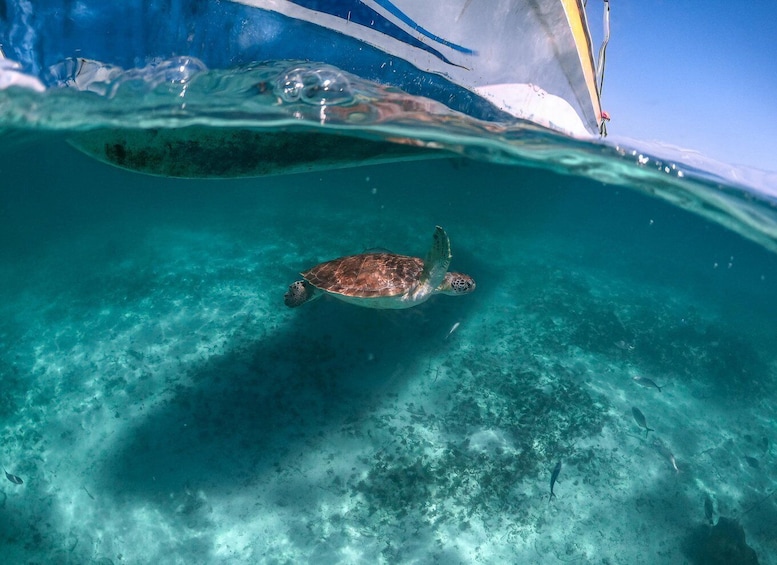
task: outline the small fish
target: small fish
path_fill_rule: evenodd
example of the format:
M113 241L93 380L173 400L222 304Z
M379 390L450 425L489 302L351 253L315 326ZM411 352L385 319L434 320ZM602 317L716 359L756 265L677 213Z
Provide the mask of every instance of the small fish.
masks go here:
M757 469L760 465L759 466L759 462L756 458L749 456L744 456L745 459L748 464L752 467Z
M636 422L640 427L644 427L646 430L646 439L649 431L655 431L647 426L645 417L641 411L637 407L633 407L632 410L633 415Z
M549 504L552 498L556 496L553 490L556 481L558 477L561 470L562 465L561 460L559 460L552 471L550 485L550 491Z
M453 324L445 338L447 340L450 335L454 333L460 325L460 322L457 322Z
M4 467L3 466L3 470L8 480L13 483L18 485L23 484L23 480L18 476L11 474L6 471Z
M648 388L656 388L661 393L663 386L658 386L655 382L648 378L639 376L634 376L633 381L642 386Z
M657 450L660 454L667 458L673 467L676 473L679 473L679 469L677 465L675 457L669 448L658 438L654 436L653 445Z
M704 509L706 518L709 522L710 526L714 526L713 513L714 511L712 499L709 495L706 495L704 501Z

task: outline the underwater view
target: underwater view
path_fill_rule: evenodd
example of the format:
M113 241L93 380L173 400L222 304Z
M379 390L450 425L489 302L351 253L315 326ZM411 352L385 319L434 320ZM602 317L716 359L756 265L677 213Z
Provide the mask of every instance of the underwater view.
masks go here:
M358 79L333 67L283 62L218 73L179 59L140 75L73 59L57 69L59 80L77 89L0 89L3 135L0 144L0 464L0 547L4 563L645 563L774 563L777 552L777 292L777 198L761 184L733 179L700 164L609 142L576 140L519 120L500 124L475 120L427 99ZM313 267L345 256L329 269Z

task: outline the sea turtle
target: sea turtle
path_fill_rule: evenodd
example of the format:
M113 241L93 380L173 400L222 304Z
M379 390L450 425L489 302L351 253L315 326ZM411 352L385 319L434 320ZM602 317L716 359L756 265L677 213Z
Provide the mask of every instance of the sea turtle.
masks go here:
M295 307L326 294L347 302L368 308L385 309L400 309L412 307L425 301L432 295L439 293L454 295L468 294L476 289L475 281L468 275L448 272L451 256L449 237L443 229L437 225L433 238L433 243L425 260L386 252L367 253L339 258L315 266L301 274L305 279L292 283L284 297L285 305Z

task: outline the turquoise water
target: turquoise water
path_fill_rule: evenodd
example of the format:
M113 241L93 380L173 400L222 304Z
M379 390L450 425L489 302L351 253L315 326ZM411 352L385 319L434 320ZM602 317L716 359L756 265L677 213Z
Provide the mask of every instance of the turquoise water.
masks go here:
M230 93L216 117L203 105L184 108L171 102L183 84L153 92L136 86L126 94L0 91L6 127L0 164L0 375L0 464L24 483L3 480L0 487L0 545L6 563L709 563L710 553L744 564L748 545L763 564L776 556L775 411L777 407L777 266L774 199L760 188L713 171L622 146L570 140L520 123L489 127L421 100L356 83L355 98L304 101L271 97L251 114L239 94L258 91L224 82L262 83L238 74L207 79ZM452 238L453 268L475 277L477 292L463 297L437 296L408 311L369 310L326 298L293 310L283 306L283 294L300 271L324 260L377 248L424 257L437 224ZM249 127L282 143L276 171L297 173L232 179L172 178L131 172L89 157L73 145L97 154L106 136L132 149L151 147L145 133L198 124L175 140L197 141L198 171L213 171L203 152L223 132ZM293 158L310 149L305 144L348 149L334 161L321 161L308 172ZM347 150L379 146L373 165L350 167ZM550 501L550 475L559 460L563 463ZM138 138L125 131L132 116L142 127ZM279 69L264 70L272 93ZM634 420L634 407L644 415L649 433ZM407 153L384 155L398 140ZM704 511L707 498L712 502L712 526ZM662 388L639 386L637 375Z

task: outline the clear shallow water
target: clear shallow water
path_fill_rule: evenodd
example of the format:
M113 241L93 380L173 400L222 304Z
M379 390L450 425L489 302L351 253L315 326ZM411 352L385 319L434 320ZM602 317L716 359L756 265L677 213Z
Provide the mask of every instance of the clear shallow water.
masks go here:
M1 463L25 483L2 482L0 543L12 562L403 562L692 563L723 530L709 530L703 500L713 499L715 523L723 516L741 524L761 563L774 561L776 359L777 271L768 194L704 170L612 146L574 142L516 123L485 132L484 126L434 106L430 122L395 111L423 101L375 92L361 84L360 125L347 131L363 140L394 137L442 145L453 157L233 180L176 179L136 174L92 160L66 142L96 129L125 124L130 114L168 121L173 109L166 89L145 114L135 106L112 106L93 93L1 94L4 109L28 107L37 95L40 120L15 121L4 143L0 197L0 373ZM453 244L453 268L475 276L479 289L467 297L438 296L412 310L382 313L325 299L290 311L281 298L299 271L323 260L376 247L423 256L435 225L445 225ZM197 110L182 118L230 128L236 119L279 133L294 119L300 135L346 127L335 118L320 124L321 106L294 100L267 108L280 118L241 113L225 102L226 121L217 124ZM82 110L68 123L48 97L73 97ZM563 467L549 504L550 473L559 459ZM646 435L631 413L639 407L652 431ZM663 389L640 387L632 377L649 377Z

